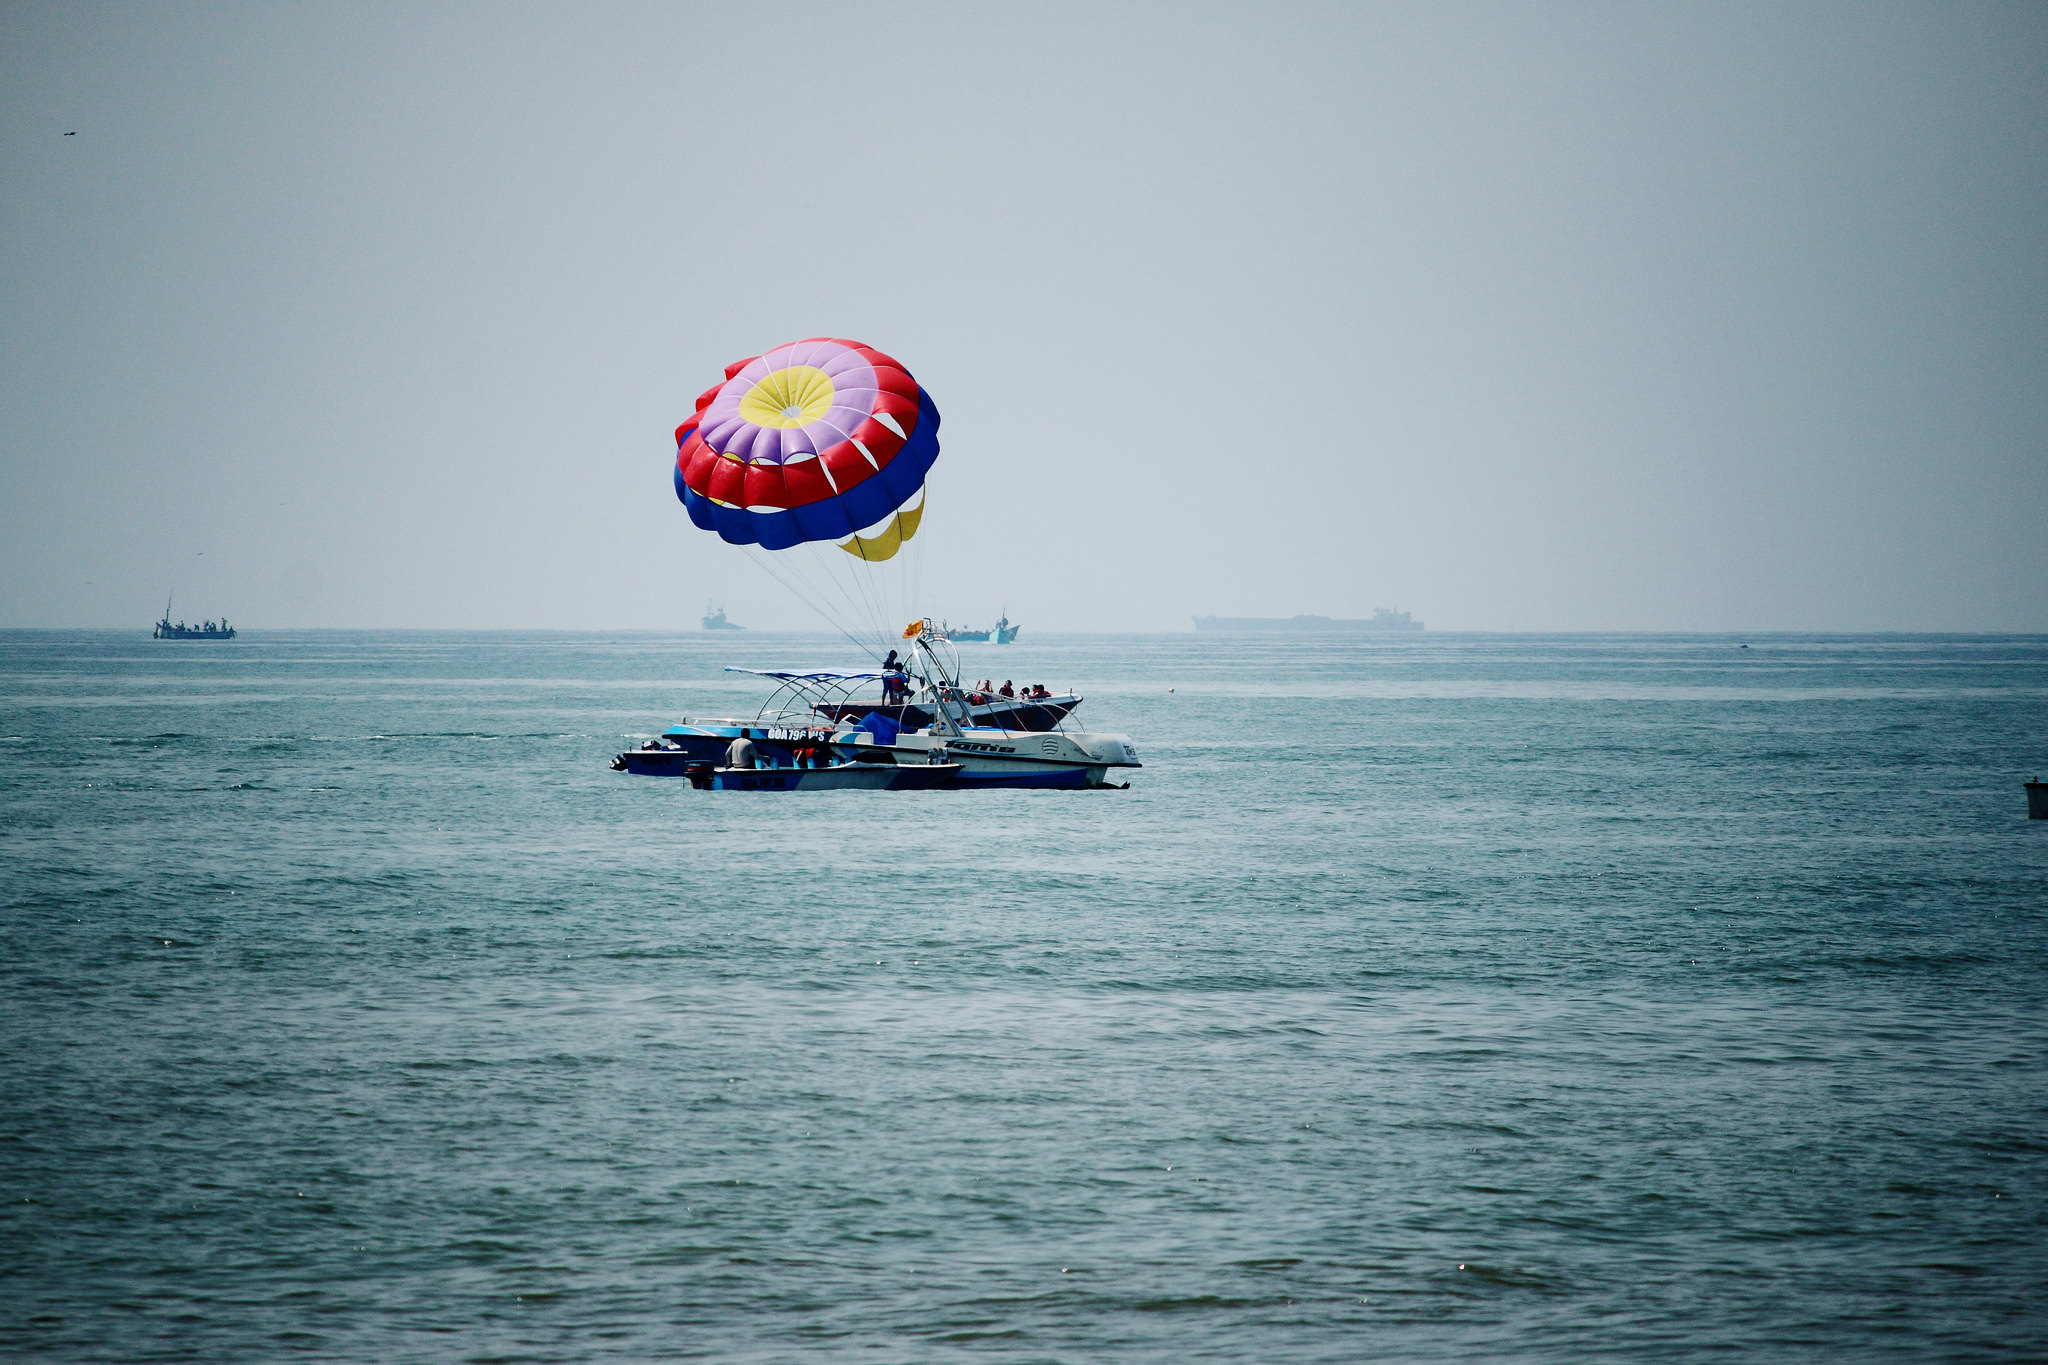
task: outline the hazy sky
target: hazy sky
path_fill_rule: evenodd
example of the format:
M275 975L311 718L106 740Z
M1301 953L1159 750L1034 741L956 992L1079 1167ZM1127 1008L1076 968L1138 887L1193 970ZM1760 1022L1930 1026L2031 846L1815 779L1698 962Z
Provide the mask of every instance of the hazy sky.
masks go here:
M1032 629L1185 629L1192 613L1360 615L1393 604L1445 629L2048 629L2048 7L2036 5L746 5L8 5L0 10L0 625L148 625L174 586L180 613L261 625L692 627L709 597L755 626L817 624L744 557L691 526L672 493L673 429L728 362L810 334L858 337L908 364L945 415L924 542L929 611L958 619L1008 611Z

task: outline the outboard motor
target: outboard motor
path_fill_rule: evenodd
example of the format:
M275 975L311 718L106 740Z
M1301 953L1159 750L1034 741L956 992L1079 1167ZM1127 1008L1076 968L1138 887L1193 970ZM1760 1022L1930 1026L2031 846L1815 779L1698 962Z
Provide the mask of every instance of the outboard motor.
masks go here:
M693 761L685 765L685 775L695 790L711 790L713 780L714 764L706 761Z

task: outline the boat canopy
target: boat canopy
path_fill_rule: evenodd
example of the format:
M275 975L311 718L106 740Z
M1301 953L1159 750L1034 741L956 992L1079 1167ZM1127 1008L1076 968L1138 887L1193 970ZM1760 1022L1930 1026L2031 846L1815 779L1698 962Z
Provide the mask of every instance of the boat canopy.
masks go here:
M901 679L905 674L892 674L879 670L797 669L763 670L728 665L724 671L772 679L779 685L762 704L755 719L763 724L814 725L819 723L818 706L833 707L853 705L854 694L869 684L894 677Z
M758 670L727 665L725 671L741 673L770 678L786 683L793 682L814 682L818 683L860 681L880 679L888 675L879 671L812 670L808 671L790 670Z

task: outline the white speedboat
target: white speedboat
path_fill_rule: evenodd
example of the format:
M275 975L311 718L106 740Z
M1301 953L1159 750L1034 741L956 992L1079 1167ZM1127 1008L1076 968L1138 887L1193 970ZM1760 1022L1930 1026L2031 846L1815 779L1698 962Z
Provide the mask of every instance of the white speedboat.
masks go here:
M859 756L888 752L897 764L920 765L929 761L952 762L962 767L958 785L980 787L1099 787L1111 785L1108 775L1113 768L1141 768L1134 745L1125 735L1067 731L1028 732L976 726L954 727L933 726L915 731L898 731L890 739L862 729L835 741L842 751Z

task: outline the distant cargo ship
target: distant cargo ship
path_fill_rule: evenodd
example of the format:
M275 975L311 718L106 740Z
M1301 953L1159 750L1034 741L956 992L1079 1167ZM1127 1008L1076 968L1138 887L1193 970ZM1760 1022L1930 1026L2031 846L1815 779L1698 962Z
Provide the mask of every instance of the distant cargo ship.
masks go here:
M1378 607L1371 619L1343 619L1312 615L1299 615L1289 618L1225 618L1209 616L1193 617L1196 631L1233 632L1417 632L1424 630L1424 622L1414 621L1408 612Z
M744 628L728 620L722 606L714 610L707 608L707 613L701 618L702 628L707 631L743 630Z

